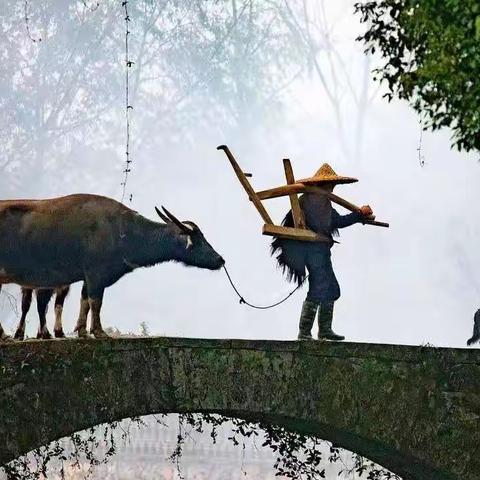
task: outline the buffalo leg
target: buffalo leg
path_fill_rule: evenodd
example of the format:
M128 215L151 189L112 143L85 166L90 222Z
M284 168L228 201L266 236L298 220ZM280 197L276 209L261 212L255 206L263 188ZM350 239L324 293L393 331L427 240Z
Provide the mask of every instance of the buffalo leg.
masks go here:
M81 292L81 300L79 316L75 330L80 338L88 338L87 327L87 319L90 308L86 283L84 282Z
M2 326L1 325L0 323L0 341L2 341L6 339L7 337L8 339L8 337L5 333Z
M22 291L22 302L21 306L22 310L21 317L14 336L15 340L24 340L26 323L26 318L31 306L33 291L32 289L22 288L21 293Z
M9 340L10 338L5 332L0 323L0 342Z
M0 322L0 342L5 341L9 339L9 336L5 333L1 324ZM0 283L0 292L1 290L2 285Z
M50 333L47 327L46 316L48 308L48 304L54 292L54 289L40 289L36 291L37 297L37 309L39 317L39 329L37 334L37 338L48 339L52 338Z
M5 332L0 322L0 342L5 341L6 341L10 340L10 338ZM0 284L0 291L1 293L2 285L2 284Z
M63 308L65 300L69 292L70 288L69 286L65 287L62 287L56 290L55 309L55 317L54 334L55 338L66 338L63 330L62 321Z
M4 339L6 336L6 335L0 322L0 341ZM2 286L0 283L0 293L1 291Z
M104 292L104 287L91 286L91 284L87 284L89 304L92 313L91 318L91 324L90 333L94 335L97 338L104 338L109 336L102 330L101 322L100 313L102 305Z

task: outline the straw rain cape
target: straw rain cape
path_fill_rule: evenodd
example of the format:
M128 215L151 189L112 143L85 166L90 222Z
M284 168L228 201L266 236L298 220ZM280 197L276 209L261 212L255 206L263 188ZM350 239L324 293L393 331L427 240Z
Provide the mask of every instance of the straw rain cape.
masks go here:
M271 255L276 257L277 263L288 280L301 284L305 280L306 274L306 258L307 250L312 247L312 243L280 238L275 238L271 244ZM305 220L307 228L324 235L330 238L331 242L321 242L327 252L335 242L332 237L338 237L338 230L332 227L332 218L340 215L333 209L329 200L325 197L312 194L304 194L299 199L300 205L305 215ZM293 227L294 225L292 211L290 210L283 219L282 226Z

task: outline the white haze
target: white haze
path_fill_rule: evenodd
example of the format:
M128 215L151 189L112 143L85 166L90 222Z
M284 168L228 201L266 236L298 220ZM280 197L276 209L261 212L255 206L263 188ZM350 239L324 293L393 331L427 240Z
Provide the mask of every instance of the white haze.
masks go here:
M420 134L419 118L407 104L395 101L389 104L378 92L366 111L361 152L355 140L357 110L343 74L341 104L344 138L339 133L332 108L317 77L313 73L309 79L299 79L288 87L282 120L258 117L245 135L225 136L217 120L210 119L210 136L192 131L185 146L145 156L140 143L131 150L135 162L127 191L133 194L132 207L149 218L155 218L154 205L164 205L179 217L196 221L214 247L225 257L230 272L246 300L265 305L284 297L294 286L286 282L269 253L270 238L261 236L261 218L247 199L223 153L215 151L218 144L228 144L244 170L254 173L252 182L257 190L284 184L282 158L291 158L297 178L311 175L323 162L329 162L340 173L361 178L358 184L338 187L336 193L358 204L370 203L379 220L391 222L390 229L357 225L341 232L341 244L333 248L333 262L343 293L336 305L334 328L350 341L462 347L471 332L473 314L480 302L480 295L475 266L479 264L478 236L480 170L477 155L464 155L450 149L449 131L423 134L421 154L426 166L420 166L418 149ZM169 264L133 272L107 290L103 310L103 324L138 333L140 323L146 322L152 334L189 337L295 339L305 288L275 310L259 311L240 305L223 272L211 272ZM92 192L120 198L123 137L119 137L118 150L100 159L93 189L75 169L58 173L58 180L37 190L35 184L20 185L13 196L52 197L75 192ZM326 2L333 27L332 39L353 85L360 85L364 69L363 46L353 41L361 28L353 15L351 2ZM78 311L79 286L75 287L65 306L65 329L72 332ZM17 319L5 297L0 301L3 325L12 333ZM271 200L266 207L279 223L289 205L287 200ZM37 322L33 307L27 332L33 336ZM133 116L133 139L143 112L137 109ZM368 75L369 95L373 95L378 87ZM124 125L121 110L123 99L119 96L118 123ZM10 285L7 290L18 297L18 288ZM69 176L68 188L62 185L62 177ZM319 58L327 69L328 57Z

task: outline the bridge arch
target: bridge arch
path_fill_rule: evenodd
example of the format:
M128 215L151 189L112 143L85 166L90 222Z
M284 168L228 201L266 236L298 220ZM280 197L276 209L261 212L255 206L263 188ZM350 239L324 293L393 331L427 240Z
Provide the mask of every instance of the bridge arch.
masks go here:
M34 341L0 346L0 433L3 445L0 451L0 465L51 441L98 424L129 417L160 413L208 412L284 426L293 431L315 435L348 450L357 452L398 474L405 480L432 480L475 479L480 468L480 458L477 454L480 437L480 351L472 351L369 344L161 338L152 337L139 339Z

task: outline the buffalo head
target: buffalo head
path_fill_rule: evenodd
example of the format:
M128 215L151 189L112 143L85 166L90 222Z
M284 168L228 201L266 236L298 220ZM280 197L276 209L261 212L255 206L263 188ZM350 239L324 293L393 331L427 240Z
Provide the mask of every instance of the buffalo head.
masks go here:
M162 206L163 212L155 207L157 213L163 221L169 225L175 226L178 234L181 240L180 247L177 252L177 258L174 259L181 262L186 265L213 270L217 270L224 266L225 261L208 242L197 225L190 221L182 222L166 209Z

